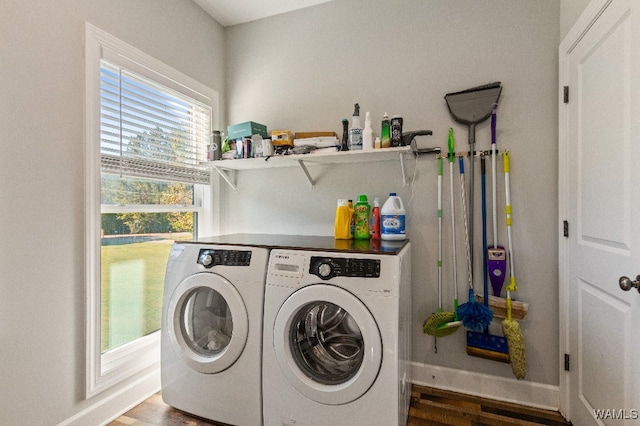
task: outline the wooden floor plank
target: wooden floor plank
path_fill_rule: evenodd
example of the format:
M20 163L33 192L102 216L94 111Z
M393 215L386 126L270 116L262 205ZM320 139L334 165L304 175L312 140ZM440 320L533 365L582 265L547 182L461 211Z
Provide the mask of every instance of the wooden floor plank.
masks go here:
M482 398L476 396L413 385L411 395L411 403L407 422L407 426L533 426L537 425L556 426L570 426L558 412L524 406L512 403ZM175 409L164 403L159 392L132 409L109 424L111 426L223 426L225 425L196 417Z

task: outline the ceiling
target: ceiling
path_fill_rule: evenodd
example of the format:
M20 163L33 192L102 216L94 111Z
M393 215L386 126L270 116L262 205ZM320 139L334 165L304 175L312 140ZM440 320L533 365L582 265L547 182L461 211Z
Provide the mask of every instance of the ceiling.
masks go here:
M308 7L327 2L332 0L193 0L218 22L225 27L243 23Z

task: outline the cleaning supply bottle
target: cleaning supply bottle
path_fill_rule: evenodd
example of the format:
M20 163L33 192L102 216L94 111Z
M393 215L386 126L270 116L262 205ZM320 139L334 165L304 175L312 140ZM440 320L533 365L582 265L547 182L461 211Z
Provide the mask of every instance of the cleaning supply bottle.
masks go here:
M354 106L354 111L352 119L351 128L349 131L349 150L362 150L362 128L360 123L359 112L359 105L357 102Z
M370 227L371 231L371 238L375 240L380 239L380 212L379 199L375 197L372 210Z
M369 219L371 211L371 207L368 203L367 196L365 195L359 195L356 203L354 208L355 214L355 221L354 238L362 240L363 239L370 239L369 223Z
M391 144L390 121L387 113L385 111L382 121L381 134L380 139L381 137L381 148L390 148Z
M381 216L381 236L382 240L404 240L406 237L406 212L401 199L396 193L390 193L389 197L383 206L380 212Z
M334 228L334 235L335 239L351 239L351 211L349 208L348 201L344 199L339 199L338 204L336 210Z
M339 150L344 151L348 151L349 149L349 132L348 127L349 123L347 119L346 118L342 120L343 130L341 145Z
M353 200L349 199L348 202L348 206L350 214L350 218L349 237L350 239L353 238L355 226L355 216L354 209Z
M365 115L365 124L362 135L362 144L363 150L370 150L374 148L373 129L372 131L370 113L368 110Z

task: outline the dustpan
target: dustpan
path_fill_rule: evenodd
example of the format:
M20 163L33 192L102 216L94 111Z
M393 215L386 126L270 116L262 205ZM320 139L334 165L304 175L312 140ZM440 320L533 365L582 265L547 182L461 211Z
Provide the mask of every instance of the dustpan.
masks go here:
M468 89L458 92L446 94L445 99L450 112L456 121L470 126L482 122L490 117L492 113L493 105L497 103L501 92L501 82L493 83ZM470 133L469 140L476 135Z
M476 124L483 122L491 116L494 104L498 103L502 87L500 82L495 82L489 84L468 89L458 92L446 94L445 99L449 110L455 121L465 124L469 126L470 163L469 168L470 181L469 200L469 208L470 214L468 220L468 228L471 239L470 261L473 266L473 240L474 232L473 228L474 206L473 198L474 192L474 169L475 137L475 128Z

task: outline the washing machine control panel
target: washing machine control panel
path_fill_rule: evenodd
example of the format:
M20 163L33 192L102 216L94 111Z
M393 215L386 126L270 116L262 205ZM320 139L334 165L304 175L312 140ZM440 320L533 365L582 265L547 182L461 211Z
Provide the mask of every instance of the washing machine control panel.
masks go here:
M251 251L230 250L220 249L201 249L198 256L197 263L202 265L207 268L210 268L216 266L249 266L251 258Z
M311 259L309 273L315 275L324 280L327 280L336 277L351 277L376 278L380 278L380 260L372 259L346 258L339 258L312 256Z

